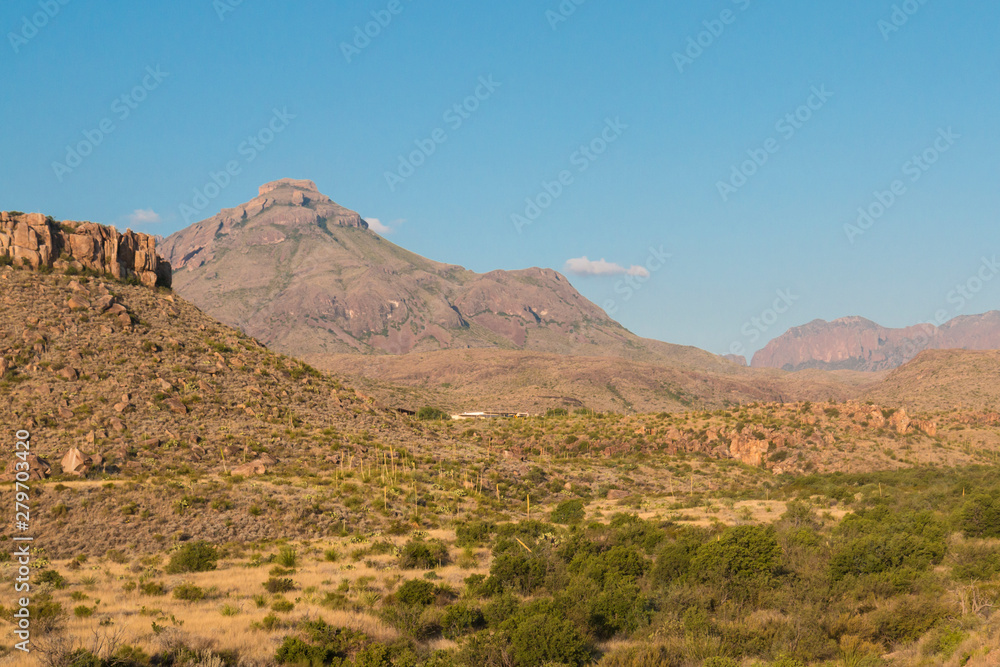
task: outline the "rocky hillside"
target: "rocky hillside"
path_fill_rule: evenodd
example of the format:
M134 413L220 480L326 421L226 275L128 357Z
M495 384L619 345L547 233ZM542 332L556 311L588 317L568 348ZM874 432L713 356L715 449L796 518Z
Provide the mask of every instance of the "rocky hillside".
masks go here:
M889 370L899 367L926 349L966 349L975 350L1000 349L1000 312L995 311L980 315L958 317L938 327L931 324L922 324L904 328L887 328L860 317L843 318L829 322L817 320L800 327L796 327L771 341L754 355L751 366L762 368L780 368L785 370L818 369L830 370L845 369L870 372Z
M113 228L89 222L57 221L38 213L25 214L16 212L0 212L0 261L44 271L51 270L74 273L89 272L122 280L134 279L148 286L170 286L172 277L171 265L156 254L154 237L127 230L123 235Z
M278 502L292 513L309 506L294 488L277 493L255 486L234 523L218 512L185 512L183 502L198 503L180 480L229 472L235 479L263 474L294 477L350 471L405 452L432 451L441 445L438 436L428 434L421 423L377 405L335 379L290 358L275 354L247 335L219 323L169 291L101 277L48 274L7 265L0 272L0 421L13 431L23 429L31 432L33 477L49 476L69 484L78 477L149 480L128 497L139 509L122 512L123 500L96 481L70 487L86 496L46 494L34 523L50 554L101 553L112 546L156 546L155 535L194 534L218 541L276 538L292 531L304 536L339 525L348 510L336 503L307 522L258 518L248 512L251 505ZM0 452L0 470L12 471L13 450ZM70 521L60 517L59 503L70 506Z
M844 400L854 397L881 377L877 374L810 371L792 374L770 369L747 369L729 365L715 370L610 357L572 356L517 350L470 349L396 355L340 355L324 359L355 386L390 406L434 405L456 412L490 409L544 413L550 408L588 409L629 414L640 412L673 412L697 409L713 409L758 401L777 402Z
M254 336L281 351L322 362L321 356L342 353L392 353L473 348L518 349L555 353L638 358L669 358L698 365L720 366L729 364L700 350L647 341L630 333L584 297L558 272L539 268L478 274L458 266L439 263L411 253L368 230L360 216L331 202L312 182L286 179L261 186L258 198L169 236L162 244L163 253L175 267L174 289L211 315Z
M1000 374L1000 350L970 350L946 349L924 351L911 361L888 374L884 381L873 386L864 393L865 398L925 411L972 410L1000 411L1000 383L996 382Z

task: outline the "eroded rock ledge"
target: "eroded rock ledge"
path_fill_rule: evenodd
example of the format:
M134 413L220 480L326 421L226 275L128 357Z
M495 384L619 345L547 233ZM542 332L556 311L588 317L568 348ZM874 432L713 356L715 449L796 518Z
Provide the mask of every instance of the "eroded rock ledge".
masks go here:
M155 241L152 236L127 230L124 234L113 228L90 222L56 221L39 213L0 212L0 257L7 257L16 265L31 267L36 270L46 268L62 271L73 269L80 271L87 269L112 276L120 280L136 279L146 286L171 286L172 274L171 264L156 254Z

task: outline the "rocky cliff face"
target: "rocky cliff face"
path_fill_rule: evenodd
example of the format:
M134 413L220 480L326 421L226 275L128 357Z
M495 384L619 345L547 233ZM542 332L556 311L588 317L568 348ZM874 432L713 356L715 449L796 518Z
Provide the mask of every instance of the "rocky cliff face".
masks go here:
M89 222L57 221L38 213L0 212L0 257L6 257L16 265L29 266L34 269L51 268L59 271L72 270L81 271L85 269L112 276L119 280L136 279L146 286L171 286L172 272L170 264L157 255L153 237L128 230L123 234L112 228Z
M924 324L903 328L887 328L860 317L843 318L829 322L817 320L800 327L796 327L770 342L754 355L751 366L778 368L794 371L805 369L879 371L897 368L912 359L922 351L930 349L960 349L977 350L1000 349L1000 312L994 311L981 315L958 317L938 327L931 324Z

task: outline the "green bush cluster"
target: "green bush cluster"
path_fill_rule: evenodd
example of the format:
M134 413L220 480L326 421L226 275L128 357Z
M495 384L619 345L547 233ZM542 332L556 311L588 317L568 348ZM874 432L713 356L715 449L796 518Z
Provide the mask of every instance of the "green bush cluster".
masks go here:
M198 541L184 545L173 553L164 571L171 574L186 573L209 571L216 569L219 558L218 550L212 545L205 541Z
M406 543L401 551L399 558L399 566L404 569L421 569L430 570L448 564L449 558L447 546L438 540L425 541L420 539L414 539Z

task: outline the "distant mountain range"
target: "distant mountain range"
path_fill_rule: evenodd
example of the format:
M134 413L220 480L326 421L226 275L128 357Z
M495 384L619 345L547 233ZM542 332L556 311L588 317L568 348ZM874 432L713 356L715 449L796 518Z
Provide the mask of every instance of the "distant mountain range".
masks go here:
M923 324L902 328L887 328L860 317L849 317L831 321L815 320L805 325L793 328L771 341L754 355L750 366L761 368L776 368L792 371L807 369L833 370L878 371L890 370L901 366L925 350L947 349L986 350L1000 349L1000 312L992 311L984 314L957 317L938 327L931 324Z

